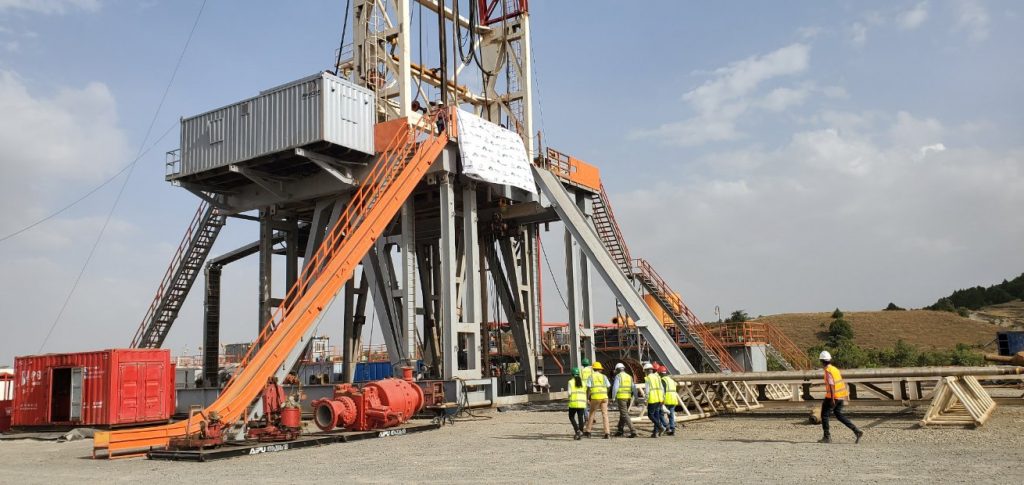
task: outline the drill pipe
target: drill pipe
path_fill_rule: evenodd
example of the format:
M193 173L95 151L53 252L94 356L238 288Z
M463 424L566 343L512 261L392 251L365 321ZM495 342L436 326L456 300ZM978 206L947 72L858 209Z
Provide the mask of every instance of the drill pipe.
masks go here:
M874 368L868 369L843 369L842 374L845 379L872 378L944 377L949 376L984 376L1017 375L1024 374L1024 367L1010 366L992 366L970 367L945 366L941 367ZM743 381L817 381L823 380L823 369L818 369L809 370L729 373L730 374L713 373L680 375L676 375L672 378L679 382L710 382Z

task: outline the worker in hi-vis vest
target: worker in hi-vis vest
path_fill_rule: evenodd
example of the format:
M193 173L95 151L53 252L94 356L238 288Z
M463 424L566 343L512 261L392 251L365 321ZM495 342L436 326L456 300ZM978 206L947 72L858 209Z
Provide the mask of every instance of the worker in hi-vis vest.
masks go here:
M581 361L582 368L581 369L581 378L585 386L588 383L593 373L593 368L591 362L589 358L584 357ZM589 419L589 407L584 409L584 419Z
M608 411L608 403L609 381L607 377L602 373L603 367L600 362L593 362L593 371L587 384L589 393L590 405L584 436L590 438L593 425L596 418L597 411L601 411L603 420L604 434L604 439L610 439L610 431Z
M664 428L667 429L666 435L672 436L675 434L676 426L676 420L675 409L679 402L679 396L677 390L677 382L668 375L668 370L665 365L661 365L658 369L664 388L664 403L663 420Z
M842 412L845 401L849 394L849 390L841 375L840 370L831 364L832 356L828 351L821 351L819 358L824 368L824 378L826 393L821 405L821 421L823 432L823 437L818 443L831 443L831 439L829 423L829 414L834 414L835 418L854 432L855 436L855 443L859 443L864 432L857 428Z
M571 371L572 377L570 377L568 384L569 397L568 408L569 419L574 431L574 439L577 440L581 439L585 424L584 411L587 406L587 388L581 377L581 372L578 367L574 367Z
M642 366L646 374L645 379L645 383L647 403L647 410L648 416L654 425L651 437L655 438L665 431L662 420L662 408L664 400L664 389L662 380L655 370L651 363L646 363Z
M625 365L621 362L616 364L615 369L615 377L612 386L612 390L611 394L615 398L619 415L619 419L615 436L624 436L624 429L628 427L630 433L629 437L632 438L638 437L629 415L629 409L631 402L636 394L636 385L631 374L625 369Z

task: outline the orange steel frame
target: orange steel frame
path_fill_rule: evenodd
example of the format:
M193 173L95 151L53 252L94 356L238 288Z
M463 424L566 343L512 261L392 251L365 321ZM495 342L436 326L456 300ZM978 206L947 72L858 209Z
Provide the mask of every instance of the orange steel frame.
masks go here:
M244 413L274 373L346 282L351 278L357 265L395 216L449 140L448 132L434 134L434 126L438 115L447 117L445 126L454 127L454 113L440 110L420 119L418 123L398 130L352 198L338 222L306 265L305 269L241 363L240 370L229 382L216 401L206 409L205 414L215 411L220 414L222 421L229 423L244 419ZM182 421L168 425L128 430L95 433L93 457L105 450L107 457L124 456L127 452L166 447L170 439L197 432L200 424Z

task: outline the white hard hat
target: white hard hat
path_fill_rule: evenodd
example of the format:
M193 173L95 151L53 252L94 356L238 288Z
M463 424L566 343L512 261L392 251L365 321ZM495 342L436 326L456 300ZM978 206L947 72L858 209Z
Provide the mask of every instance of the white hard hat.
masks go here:
M822 351L819 356L819 360L831 361L833 359L832 358L831 354L827 351Z
M614 366L616 370L625 369L625 365L622 363L618 363Z
M643 366L643 370L653 370L653 367L651 363L644 363Z

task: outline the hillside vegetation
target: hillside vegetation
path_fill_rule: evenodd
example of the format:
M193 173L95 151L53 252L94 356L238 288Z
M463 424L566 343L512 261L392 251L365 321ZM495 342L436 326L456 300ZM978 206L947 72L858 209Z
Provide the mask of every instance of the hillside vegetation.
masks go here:
M893 347L899 340L923 350L933 349L940 350L952 349L961 344L978 348L989 345L996 339L997 326L961 317L955 313L927 310L910 310L906 311L844 312L844 318L853 328L853 341L860 347L878 349ZM756 320L774 324L801 348L806 349L820 345L826 340L832 312L784 314L761 317Z

